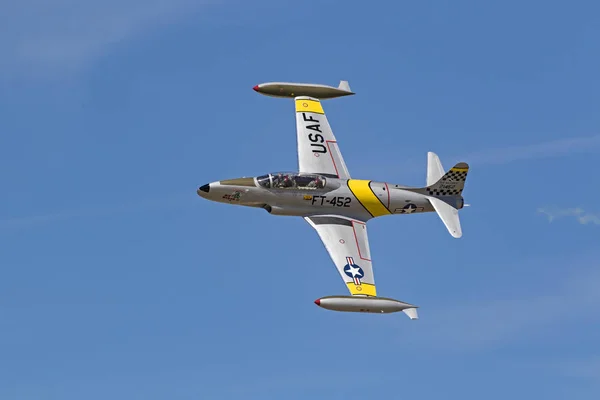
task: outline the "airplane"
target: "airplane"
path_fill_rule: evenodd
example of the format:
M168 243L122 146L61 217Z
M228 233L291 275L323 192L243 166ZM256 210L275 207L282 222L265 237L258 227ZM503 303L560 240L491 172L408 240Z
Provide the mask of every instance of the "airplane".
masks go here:
M370 219L391 215L403 215L436 212L451 235L457 239L463 235L458 213L465 205L462 195L469 167L467 163L459 162L445 173L438 155L428 151L426 186L418 188L371 180L353 179L349 172L320 100L309 96L294 96L296 120L298 172L274 172L254 177L246 177L216 181L200 186L197 190L198 196L211 201L264 209L272 215L302 217L317 232L351 295L347 296L328 296L315 300L315 304L323 308L337 311L383 313L402 311L411 319L418 319L417 306L393 299L377 296L366 224Z

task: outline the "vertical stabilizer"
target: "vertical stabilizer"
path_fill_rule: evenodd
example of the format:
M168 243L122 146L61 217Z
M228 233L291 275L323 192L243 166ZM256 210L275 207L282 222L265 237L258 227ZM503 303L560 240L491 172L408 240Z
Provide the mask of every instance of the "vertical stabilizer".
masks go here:
M426 188L426 194L433 196L461 196L465 183L469 168L468 163L460 162L453 167L438 180L433 184L428 184ZM429 171L428 176L429 178Z
M455 238L461 238L462 232L458 210L463 207L464 201L462 197L462 193L468 172L469 168L468 164L463 162L458 163L444 174L438 157L432 153L428 153L428 181L425 190L425 194L449 232ZM437 174L442 175L435 183L431 183L430 178L436 177Z
M418 312L416 308L409 308L402 310L411 320L415 320L419 318L418 316Z
M427 167L427 186L420 188L404 188L406 190L421 194L425 196L435 210L449 232L454 238L458 238L462 237L462 231L458 211L465 206L462 194L469 169L469 165L464 162L460 162L453 166L448 172L444 173L442 165L438 156L432 152L428 152Z
M349 87L349 82L344 80L341 80L339 85L338 88L338 89L343 90L349 92L351 92L350 85Z

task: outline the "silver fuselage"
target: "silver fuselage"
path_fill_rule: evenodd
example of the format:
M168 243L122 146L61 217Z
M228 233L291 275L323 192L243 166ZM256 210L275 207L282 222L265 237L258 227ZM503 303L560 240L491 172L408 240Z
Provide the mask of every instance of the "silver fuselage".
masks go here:
M264 208L270 213L276 215L301 216L324 215L332 214L345 216L363 221L379 216L397 214L411 214L435 211L425 194L419 193L421 189L375 181L352 179L341 179L330 177L323 177L325 182L323 187L275 187L272 179L278 174L269 174L270 182L264 178L260 182L267 181L267 186L259 184L259 178L241 178L218 181L200 187L197 192L200 197L213 201L244 206ZM462 208L464 202L462 196L453 196L442 199L457 208ZM296 177L303 174L294 173Z

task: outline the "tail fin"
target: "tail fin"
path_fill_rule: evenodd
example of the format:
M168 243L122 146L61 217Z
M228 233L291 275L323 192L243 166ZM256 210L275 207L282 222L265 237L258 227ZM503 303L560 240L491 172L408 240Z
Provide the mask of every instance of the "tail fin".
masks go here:
M408 308L402 310L411 320L415 320L419 318L417 308Z
M461 196L464 186L469 168L468 164L463 162L458 163L447 172L438 180L432 184L429 182L431 163L428 162L428 180L426 190L427 194L431 196ZM441 168L441 164L438 157L438 163L437 166ZM435 153L432 158L437 158Z
M351 92L350 85L349 87L349 82L344 80L341 80L339 84L338 89L343 90L349 92Z
M455 238L462 238L462 231L458 211L464 204L462 193L469 168L468 164L463 162L458 163L434 183L430 182L437 176L441 175L443 170L438 157L433 153L428 153L428 172L426 192L428 199L434 208L450 234ZM445 197L447 201L442 200L438 197ZM456 207L450 204L455 203Z
M428 152L427 169L427 185L425 188L413 189L413 191L426 195L431 204L451 235L456 238L461 238L462 232L458 210L464 207L464 200L462 195L469 167L467 163L461 162L457 164L445 174L440 159L434 152Z

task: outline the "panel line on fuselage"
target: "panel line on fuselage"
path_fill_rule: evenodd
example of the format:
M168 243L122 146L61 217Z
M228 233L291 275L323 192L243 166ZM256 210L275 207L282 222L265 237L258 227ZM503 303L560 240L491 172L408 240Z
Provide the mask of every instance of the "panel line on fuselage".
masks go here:
M371 191L373 194L381 204L388 212L382 215L392 214L390 213L392 212L388 209L390 208L384 204L380 197L375 194L375 192L371 186L372 181L369 181L369 187L371 190ZM389 191L388 193L388 204L389 202Z
M372 217L377 217L392 214L389 210L373 191L370 185L371 181L367 180L361 180L349 179L347 182L349 189L358 201Z

